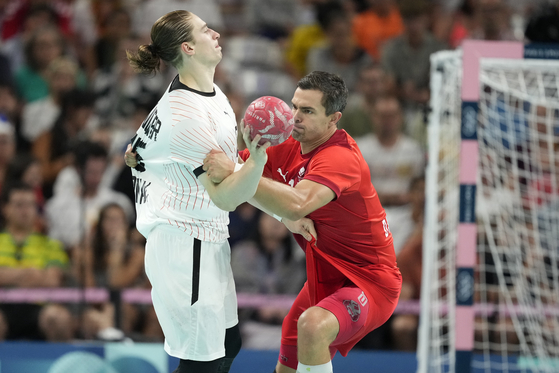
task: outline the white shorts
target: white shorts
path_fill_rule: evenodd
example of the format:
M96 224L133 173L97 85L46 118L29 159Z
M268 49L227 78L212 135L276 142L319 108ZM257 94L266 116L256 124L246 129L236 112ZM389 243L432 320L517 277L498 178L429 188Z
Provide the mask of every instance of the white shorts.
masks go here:
M221 243L215 243L200 241L183 233L157 226L149 235L146 243L145 266L147 275L152 285L152 299L155 311L165 336L165 350L169 355L182 359L201 361L210 361L225 356L225 330L234 326L238 323L236 292L230 262L231 253L228 241Z

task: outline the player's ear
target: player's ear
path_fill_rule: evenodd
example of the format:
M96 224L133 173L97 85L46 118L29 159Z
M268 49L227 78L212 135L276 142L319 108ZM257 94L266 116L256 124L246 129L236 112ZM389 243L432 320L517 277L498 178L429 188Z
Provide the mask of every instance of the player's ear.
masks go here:
M333 125L337 125L337 124L341 118L342 117L342 113L338 111L330 115L330 121Z
M187 42L183 42L181 45L181 50L188 55L191 56L195 54L194 46L193 43Z

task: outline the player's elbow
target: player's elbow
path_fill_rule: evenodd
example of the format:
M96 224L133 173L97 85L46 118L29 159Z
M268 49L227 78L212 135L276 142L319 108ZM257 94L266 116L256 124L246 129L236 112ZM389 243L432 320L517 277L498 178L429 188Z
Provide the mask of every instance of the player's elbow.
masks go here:
M233 201L229 200L225 198L215 198L211 200L213 201L213 202L219 209L230 212L235 210L238 205L238 204Z
M284 213L284 217L290 220L295 221L300 219L306 216L306 214L301 206L297 205L293 206Z

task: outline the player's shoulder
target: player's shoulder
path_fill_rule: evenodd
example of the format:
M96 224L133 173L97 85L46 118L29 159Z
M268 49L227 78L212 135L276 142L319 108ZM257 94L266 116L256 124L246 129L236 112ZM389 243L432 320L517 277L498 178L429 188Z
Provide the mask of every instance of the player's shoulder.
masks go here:
M354 139L343 129L338 129L327 141L318 148L318 152L325 151L339 151L344 153L349 152L353 152L357 146ZM328 150L330 148L334 148L332 149Z
M357 159L360 153L354 139L349 136L345 130L337 130L335 134L327 141L317 148L316 152L313 158L328 158L333 163L344 163L351 162Z

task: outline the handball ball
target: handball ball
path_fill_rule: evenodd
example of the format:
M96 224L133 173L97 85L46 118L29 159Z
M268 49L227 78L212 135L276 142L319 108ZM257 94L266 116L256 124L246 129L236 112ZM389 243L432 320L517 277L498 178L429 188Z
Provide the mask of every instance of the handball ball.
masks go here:
M270 96L264 96L253 101L248 107L245 113L244 118L245 125L249 126L251 130L250 134L253 139L258 133L262 137L259 142L260 146L269 141L272 145L277 145L288 139L292 132L294 124L293 114L290 107L282 100L276 97Z

